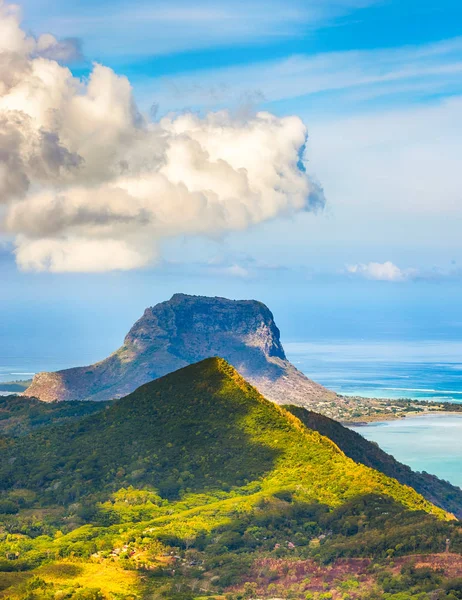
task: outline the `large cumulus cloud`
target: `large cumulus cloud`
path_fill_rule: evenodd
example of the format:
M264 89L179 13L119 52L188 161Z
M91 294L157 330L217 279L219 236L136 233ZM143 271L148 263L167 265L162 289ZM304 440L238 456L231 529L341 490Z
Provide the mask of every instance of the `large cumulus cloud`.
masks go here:
M57 271L97 271L139 268L155 260L161 240L182 235L221 235L229 231L241 230L283 214L320 207L324 202L322 191L308 177L299 160L308 133L298 117L278 118L268 113L259 113L245 120L221 111L201 117L194 114L173 115L151 123L136 107L129 81L101 65L95 64L88 81L77 80L63 63L77 51L72 42L62 42L47 34L35 39L22 32L18 10L0 1L0 197L3 232L15 238L17 262L24 269Z

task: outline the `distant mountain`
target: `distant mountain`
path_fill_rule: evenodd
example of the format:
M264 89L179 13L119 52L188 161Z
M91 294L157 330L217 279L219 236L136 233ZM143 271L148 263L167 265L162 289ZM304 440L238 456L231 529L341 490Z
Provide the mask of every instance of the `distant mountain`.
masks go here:
M425 472L421 473L412 471L410 467L399 462L392 456L383 451L376 443L369 441L354 431L327 417L296 406L284 406L294 415L309 429L316 431L332 440L345 454L356 462L367 466L398 480L402 484L413 488L433 503L455 514L458 518L462 520L462 489Z
M322 410L323 404L334 400L339 403L347 402L322 386L310 380L293 366L287 359L280 340L280 334L270 310L262 303L251 300L242 301L176 294L171 299L146 310L127 335L121 348L105 360L90 366L70 369L52 373L41 373L36 376L25 394L47 402L58 400L106 400L123 397L143 384L188 365L212 356L222 356L232 365L267 398L277 403L289 403Z

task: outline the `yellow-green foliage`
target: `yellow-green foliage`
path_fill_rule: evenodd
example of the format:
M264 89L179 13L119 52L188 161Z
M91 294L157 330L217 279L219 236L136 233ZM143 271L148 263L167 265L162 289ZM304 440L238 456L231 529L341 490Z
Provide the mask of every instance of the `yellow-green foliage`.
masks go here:
M0 536L0 551L4 555L18 553L18 565L44 580L46 584L61 585L63 581L85 587L99 587L106 593L130 594L141 581L133 569L155 567L162 559L162 542L172 537L187 541L198 535L234 527L237 520L259 514L265 506L277 516L287 503L274 497L288 494L294 504L321 503L330 507L339 507L356 498L372 495L389 497L411 511L423 511L444 520L451 517L411 489L384 475L350 459L330 440L305 427L296 417L265 399L222 359L209 359L141 387L134 393L95 415L60 427L49 427L9 444L0 469L0 477L12 494L16 488L29 490L29 499L44 505L64 505L68 511L67 520L57 521L55 532L31 537L18 532ZM24 574L16 572L12 587L8 584L8 595L21 597ZM68 519L86 519L90 522L69 532ZM73 510L84 512L87 507L89 516L75 517Z
M414 472L406 465L400 463L380 448L357 433L335 421L325 416L309 411L304 408L295 406L285 407L309 429L316 431L334 441L344 453L356 462L368 466L397 480L403 484L411 487L438 506L462 519L462 490L446 481L441 480L432 474Z
M247 485L255 481L262 492L270 493L285 488L295 491L300 498L335 505L357 494L385 493L413 509L421 509L444 517L443 513L409 488L346 457L333 442L314 431L306 429L296 417L265 399L222 359L209 359L141 387L134 393L98 414L64 426L45 428L10 445L6 455L14 460L3 460L0 475L7 485L32 489L40 493L42 502L70 503L96 492L110 494L123 487L146 488L157 491L163 498L176 499L189 493L244 493ZM133 491L131 500L114 497L115 505L135 503ZM151 503L154 509L162 503L157 497Z
M128 571L117 563L106 561L93 562L87 561L72 562L68 560L45 565L31 572L23 573L0 574L0 582L3 577L6 584L11 584L1 593L2 588L0 584L0 597L21 598L25 595L30 583L34 578L38 578L47 584L53 585L55 598L66 597L70 590L76 590L80 588L97 589L102 590L107 597L112 597L119 595L125 597L136 596L140 588L140 582L138 574L133 571ZM58 590L62 591L61 595Z
M51 583L59 584L66 583L70 585L78 584L84 587L95 588L100 588L110 593L128 594L136 591L138 579L136 572L124 570L118 563L106 561L94 562L83 562L75 563L67 561L63 561L46 565L36 570L36 575Z

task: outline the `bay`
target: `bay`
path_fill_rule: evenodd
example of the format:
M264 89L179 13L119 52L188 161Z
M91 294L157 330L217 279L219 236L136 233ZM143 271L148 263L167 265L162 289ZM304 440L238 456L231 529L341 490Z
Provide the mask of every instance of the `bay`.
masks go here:
M462 488L462 415L442 414L406 418L401 420L371 424L351 428L370 441L376 442L383 450L392 455L398 460L406 464L416 471L427 471Z
M457 403L462 402L462 342L453 340L381 341L347 340L285 343L288 358L306 375L340 394L373 398L406 398ZM462 415L443 414L406 418L402 420L371 424L353 429L369 440L375 442L384 450L416 471L427 471L462 488Z

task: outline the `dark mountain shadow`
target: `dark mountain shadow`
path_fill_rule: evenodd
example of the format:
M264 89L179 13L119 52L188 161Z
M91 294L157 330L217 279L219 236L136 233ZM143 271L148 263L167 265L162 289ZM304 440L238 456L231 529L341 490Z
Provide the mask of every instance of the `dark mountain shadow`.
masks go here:
M175 498L183 491L195 492L230 489L257 480L272 469L279 453L257 438L256 420L264 413L271 420L272 405L263 399L222 359L209 359L145 385L101 412L64 426L43 428L39 431L10 443L7 457L1 466L0 477L4 490L14 486L40 490L49 502L70 502L90 493L109 492L130 485L155 487L165 498Z

